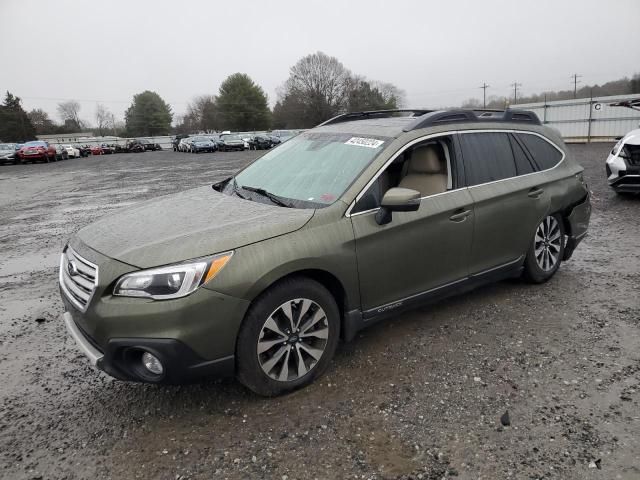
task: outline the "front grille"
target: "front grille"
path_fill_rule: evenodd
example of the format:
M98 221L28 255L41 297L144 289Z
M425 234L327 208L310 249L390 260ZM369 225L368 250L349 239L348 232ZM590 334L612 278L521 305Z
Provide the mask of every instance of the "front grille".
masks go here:
M640 145L630 145L628 144L624 146L624 150L628 153L627 159L629 164L635 166L640 166Z
M65 295L80 311L85 312L97 285L98 277L98 267L77 254L71 247L67 246L64 250L61 257L60 266L59 279L61 287Z

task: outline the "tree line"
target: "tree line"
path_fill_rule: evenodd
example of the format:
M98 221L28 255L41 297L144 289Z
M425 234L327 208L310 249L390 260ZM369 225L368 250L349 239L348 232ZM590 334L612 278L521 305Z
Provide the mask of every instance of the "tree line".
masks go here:
M354 74L336 58L319 52L304 57L291 67L289 77L278 91L278 98L272 111L269 107L268 96L260 85L244 73L234 73L223 81L217 93L195 97L188 105L185 115L175 116L170 105L155 92L145 91L135 95L121 122L115 119L115 115L102 104L96 106L94 123L82 120L80 103L74 100L58 103L57 112L61 122L53 121L47 112L39 108L26 112L22 107L20 98L8 92L0 109L0 139L7 141L26 141L43 134L60 134L92 130L96 135L146 136L225 130L239 131L262 130L273 128L309 128L337 114L350 111L397 108L402 105L404 93L393 84L369 80L360 75Z
M26 112L22 107L20 98L7 91L0 108L0 140L23 142L41 134L60 134L92 130L96 135L141 136L153 136L181 133L207 132L225 130L239 131L310 128L340 113L367 110L394 109L404 105L404 92L392 84L368 79L352 72L337 59L322 52L317 52L301 58L290 69L288 78L277 91L277 98L273 110L270 109L267 95L261 86L244 73L234 73L223 81L217 93L199 96L192 99L184 115L176 116L167 102L155 92L145 91L135 95L122 120L117 120L114 114L102 104L96 105L93 126L81 118L81 104L74 100L60 102L56 108L61 123L53 121L45 110L37 109ZM550 91L528 96L518 96L518 103L524 103L588 97L640 93L640 73L630 78L625 78L600 85L584 86L577 90ZM513 98L489 96L486 108L504 108L513 102ZM463 102L462 107L482 108L481 100L473 98Z

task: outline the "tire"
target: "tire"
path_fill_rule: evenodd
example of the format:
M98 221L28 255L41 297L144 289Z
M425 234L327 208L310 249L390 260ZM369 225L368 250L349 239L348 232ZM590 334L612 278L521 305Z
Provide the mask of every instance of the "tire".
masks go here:
M562 218L557 214L553 214L545 217L537 227L532 241L526 256L523 275L528 282L539 284L548 281L557 271L563 258L565 245L565 233Z
M340 314L334 298L326 288L317 282L305 277L291 277L276 284L260 295L247 311L239 332L236 348L237 379L255 393L265 396L276 396L306 386L324 373L334 355L338 343L340 327ZM294 333L289 322L300 328ZM291 315L287 316L286 309ZM258 348L264 349L259 353Z

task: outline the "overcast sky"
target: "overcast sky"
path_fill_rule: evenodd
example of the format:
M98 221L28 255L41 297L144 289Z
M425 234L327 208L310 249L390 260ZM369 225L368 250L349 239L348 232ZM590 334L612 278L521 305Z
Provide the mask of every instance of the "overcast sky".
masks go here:
M601 83L640 72L640 0L531 0L363 1L331 0L236 1L48 0L0 0L0 91L8 90L22 98L26 109L43 108L57 120L56 103L72 98L82 102L81 117L94 124L93 111L99 101L121 118L133 95L149 88L162 96L178 115L184 113L188 101L198 94L216 94L222 80L234 72L246 72L264 89L273 105L278 87L287 79L290 67L302 56L319 50L338 58L349 70L372 79L391 82L406 91L407 106L430 107L458 105L469 97L481 98L480 84L489 83L488 95L509 95L514 80L522 84L521 94L572 87L571 74L578 73L583 84Z

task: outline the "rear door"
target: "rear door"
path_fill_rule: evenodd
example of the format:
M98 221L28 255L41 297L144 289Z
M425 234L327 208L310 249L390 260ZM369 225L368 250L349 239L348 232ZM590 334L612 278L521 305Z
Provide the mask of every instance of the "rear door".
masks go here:
M540 183L543 180L519 143L507 132L494 131L488 132L477 132L469 131L458 134L464 163L465 180L474 203L474 235L470 263L470 274L479 274L502 267L507 267L522 260L533 240L535 229L549 208L549 195Z

